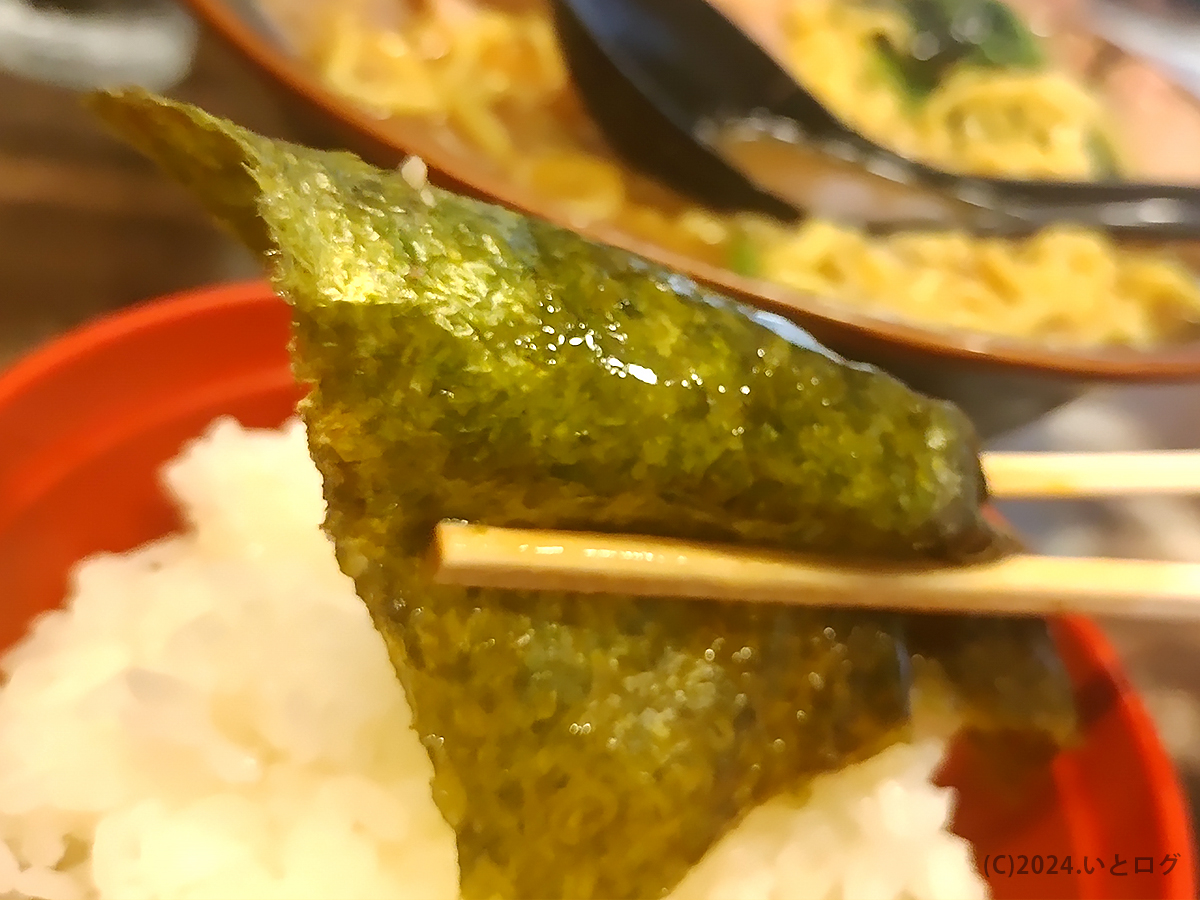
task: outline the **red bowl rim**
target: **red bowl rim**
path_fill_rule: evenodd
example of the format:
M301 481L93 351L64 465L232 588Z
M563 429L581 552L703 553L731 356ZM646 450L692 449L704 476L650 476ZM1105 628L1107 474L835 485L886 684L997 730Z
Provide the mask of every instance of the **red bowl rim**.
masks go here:
M0 372L0 410L17 400L29 387L78 359L121 345L129 336L225 309L267 302L284 303L267 282L255 280L221 284L177 292L103 315L40 346ZM1119 687L1120 702L1129 727L1134 748L1156 790L1148 800L1150 812L1162 830L1166 845L1186 847L1180 862L1186 869L1172 882L1181 886L1180 899L1196 897L1196 865L1193 823L1177 769L1157 735L1157 729L1137 693L1131 688L1115 648L1096 623L1080 615L1055 616L1054 622L1086 648L1093 661L1108 680Z
M236 307L276 296L269 284L261 280L246 280L176 292L106 313L49 340L14 360L7 368L0 368L0 410L10 404L34 384L77 359L119 344L131 335L228 307Z
M1156 788L1149 800L1150 807L1162 830L1166 846L1187 848L1179 862L1188 864L1179 881L1179 897L1193 898L1197 896L1195 835L1193 817L1187 803L1178 770L1158 736L1158 729L1142 701L1139 693L1131 687L1116 649L1096 622L1080 615L1067 615L1054 618L1059 627L1070 633L1088 652L1097 666L1109 679L1120 687L1120 701L1126 718L1130 725L1130 737L1138 757L1146 768L1147 778Z

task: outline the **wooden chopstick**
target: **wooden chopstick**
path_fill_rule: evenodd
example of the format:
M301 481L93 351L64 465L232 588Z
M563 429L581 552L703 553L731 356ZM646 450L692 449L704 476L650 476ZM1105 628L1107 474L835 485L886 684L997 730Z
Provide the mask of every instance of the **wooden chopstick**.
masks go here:
M992 563L958 567L876 566L850 568L804 557L649 537L508 529L444 522L437 527L432 553L435 580L443 583L514 589L628 593L633 595L824 606L862 607L931 612L963 612L1046 616L1063 613L1158 619L1200 619L1200 564L1140 560L1064 558L1020 555Z
M984 453L981 458L992 495L998 499L1111 497L1138 495L1200 495L1200 451L1147 451L1110 453L1062 453L1042 452L1020 453Z

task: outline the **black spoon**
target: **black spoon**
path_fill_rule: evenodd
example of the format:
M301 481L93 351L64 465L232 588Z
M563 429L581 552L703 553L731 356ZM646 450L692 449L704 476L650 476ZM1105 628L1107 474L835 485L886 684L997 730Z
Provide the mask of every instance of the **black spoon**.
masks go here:
M753 210L788 220L810 213L884 231L917 227L959 227L981 234L1022 234L1056 222L1069 222L1131 238L1188 239L1200 237L1200 188L1172 185L1025 181L954 175L911 160L872 142L840 121L756 43L705 0L552 0L556 27L571 73L589 110L617 152L634 166L717 210Z

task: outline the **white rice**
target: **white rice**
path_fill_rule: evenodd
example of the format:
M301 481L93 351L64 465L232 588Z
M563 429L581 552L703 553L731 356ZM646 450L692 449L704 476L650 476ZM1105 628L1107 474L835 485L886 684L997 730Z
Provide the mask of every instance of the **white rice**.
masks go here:
M380 640L318 526L324 513L319 481L297 422L280 431L250 431L224 419L165 469L165 483L190 521L189 531L125 554L95 556L77 567L66 609L45 614L2 662L7 682L0 690L0 897L81 898L453 898L458 894L455 837L431 801L431 765L409 724L409 711ZM946 832L953 795L929 782L943 749L936 743L894 747L866 763L817 781L808 803L782 798L759 809L714 849L675 891L676 898L971 898L987 896L966 842Z
M428 173L427 165L420 156L408 156L400 167L400 173L404 180L415 190L421 190L426 186Z

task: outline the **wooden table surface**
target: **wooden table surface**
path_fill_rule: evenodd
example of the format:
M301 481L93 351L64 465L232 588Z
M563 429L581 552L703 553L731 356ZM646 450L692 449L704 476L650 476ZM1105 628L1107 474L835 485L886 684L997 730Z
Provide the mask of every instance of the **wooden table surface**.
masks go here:
M252 259L213 225L199 207L177 187L164 180L144 157L104 133L72 92L22 80L0 73L0 364L30 346L99 313L163 294L221 280L254 277L258 271ZM244 63L212 40L202 38L192 75L171 93L262 131L287 137L288 130Z

